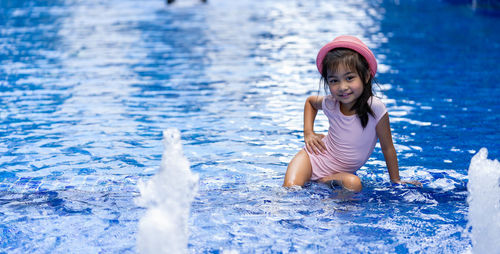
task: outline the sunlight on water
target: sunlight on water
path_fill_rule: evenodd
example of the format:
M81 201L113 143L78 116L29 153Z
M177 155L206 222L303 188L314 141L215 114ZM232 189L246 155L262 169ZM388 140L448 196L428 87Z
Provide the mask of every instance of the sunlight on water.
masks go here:
M469 193L468 199L469 209L468 216L469 220L468 225L471 235L473 247L472 248L472 253L497 253L500 249L500 242L497 240L500 239L500 164L498 160L491 160L487 159L488 152L486 148L483 148L472 158L468 173L469 177L468 189Z
M138 251L141 253L187 253L188 233L188 220L191 204L197 192L198 184L198 175L191 173L189 162L183 154L179 129L168 129L163 132L163 142L165 146L160 167L159 172L146 183L140 181L138 185L141 195L136 201L138 205L148 208L146 214L140 219L137 240Z

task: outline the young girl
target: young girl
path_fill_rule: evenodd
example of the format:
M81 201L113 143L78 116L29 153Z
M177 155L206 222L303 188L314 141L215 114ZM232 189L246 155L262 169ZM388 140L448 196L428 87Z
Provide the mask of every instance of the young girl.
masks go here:
M307 98L304 110L304 130L305 148L296 154L288 166L284 181L284 186L303 186L308 180L337 184L346 189L357 192L361 191L362 185L359 177L354 174L360 167L367 162L379 138L391 181L400 184L407 183L422 186L419 181L404 181L400 179L396 152L393 144L387 111L384 104L377 98L373 96L372 84L377 68L377 63L373 54L367 46L354 36L339 36L329 43L322 47L318 54L316 62L318 69L322 76L322 81L332 94L325 96L311 96ZM327 136L315 133L313 127L318 110L323 110L329 121L330 125Z

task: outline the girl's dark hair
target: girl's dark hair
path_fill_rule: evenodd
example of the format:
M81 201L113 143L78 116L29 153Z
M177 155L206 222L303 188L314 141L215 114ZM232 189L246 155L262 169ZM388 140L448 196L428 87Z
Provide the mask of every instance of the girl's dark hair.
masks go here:
M328 83L327 76L328 70L337 71L342 66L353 71L356 71L363 83L363 89L362 93L350 110L354 110L361 121L362 128L365 128L368 122L368 113L375 117L375 115L367 101L373 96L372 86L373 78L370 74L368 63L365 58L355 51L345 48L336 48L327 53L323 61L322 77L321 79L324 84L325 91L328 91Z

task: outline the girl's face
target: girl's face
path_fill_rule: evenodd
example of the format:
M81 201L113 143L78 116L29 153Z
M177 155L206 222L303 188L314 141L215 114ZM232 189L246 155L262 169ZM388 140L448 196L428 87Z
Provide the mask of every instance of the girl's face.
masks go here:
M341 104L341 108L344 113L353 113L349 111L361 95L363 91L363 83L360 77L357 72L346 68L345 66L339 66L336 71L330 70L327 71L327 80L330 92Z

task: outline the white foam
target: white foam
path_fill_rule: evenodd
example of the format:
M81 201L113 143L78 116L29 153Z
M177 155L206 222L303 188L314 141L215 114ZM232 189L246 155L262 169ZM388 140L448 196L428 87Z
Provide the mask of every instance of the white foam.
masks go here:
M479 152L472 158L468 173L469 181L467 186L469 194L467 200L469 205L468 220L468 229L470 229L470 234L472 242L472 253L497 253L500 249L500 163L496 160L491 160L487 159L488 152L486 148L481 148Z
M440 189L444 191L450 191L456 188L455 187L456 182L453 180L449 178L439 178L431 183L430 185L429 183L429 187L437 189Z
M190 171L190 165L188 160L183 154L179 130L171 128L164 131L163 136L164 150L160 168L157 174L152 177L148 182L139 181L138 186L141 196L136 199L137 204L147 208L145 215L140 219L139 226L139 232L137 238L137 246L139 253L187 253L188 233L188 222L191 204L197 192L198 186L198 175L194 174Z

